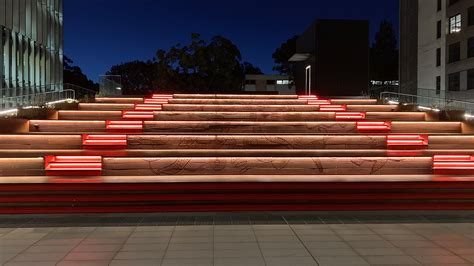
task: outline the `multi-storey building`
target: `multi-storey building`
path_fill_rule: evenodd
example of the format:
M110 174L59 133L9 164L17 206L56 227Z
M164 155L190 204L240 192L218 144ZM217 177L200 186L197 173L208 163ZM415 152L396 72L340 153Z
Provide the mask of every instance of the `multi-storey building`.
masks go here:
M63 0L0 0L0 97L8 97L34 94L43 92L61 90L63 81Z
M442 98L466 100L474 96L474 0L400 0L400 87L402 93L414 94L427 97L420 100L426 101L431 98Z

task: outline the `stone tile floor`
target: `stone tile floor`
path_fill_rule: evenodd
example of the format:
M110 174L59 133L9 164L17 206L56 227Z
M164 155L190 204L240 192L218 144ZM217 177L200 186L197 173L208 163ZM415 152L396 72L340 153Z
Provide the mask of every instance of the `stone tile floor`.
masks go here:
M396 222L392 218L380 219L378 223L365 221L358 215L350 222L341 223L341 217L348 221L348 216L333 216L332 222L320 222L312 216L314 223L280 223L278 219L248 219L248 223L229 224L225 222L217 223L216 216L208 215L213 222L209 224L195 223L199 215L167 216L168 224L145 223L143 218L153 219L147 216L141 216L141 223L135 224L134 216L121 216L122 224L98 223L91 225L93 219L103 222L118 216L63 216L35 217L0 216L0 264L5 265L216 265L241 265L245 266L258 265L443 265L474 265L474 223L462 219L449 221L454 216L433 214L420 219L419 215ZM12 219L26 219L23 224L12 224ZM82 225L77 222L86 220L90 222ZM68 226L59 226L59 219ZM178 223L179 219L189 222L182 224ZM151 216L157 219L164 216Z

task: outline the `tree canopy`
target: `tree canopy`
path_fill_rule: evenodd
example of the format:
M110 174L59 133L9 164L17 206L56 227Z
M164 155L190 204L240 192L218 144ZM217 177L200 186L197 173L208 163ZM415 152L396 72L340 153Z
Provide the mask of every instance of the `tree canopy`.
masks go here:
M72 60L66 56L64 56L63 75L63 82L66 83L71 84L88 89L94 90L97 91L99 90L99 85L88 78L82 71L80 67L73 65L74 64L73 60Z
M221 36L214 36L209 41L202 39L199 34L193 33L189 44L176 44L167 50L159 49L153 59L145 62L141 61L133 61L113 66L107 75L122 75L122 89L125 94L141 94L158 90L162 92L213 93L239 92L244 84L244 74L261 73L260 69L247 62L243 61L238 47L229 40Z
M273 68L274 71L277 71L281 74L286 75L292 77L294 72L294 64L288 61L296 52L296 43L299 36L295 35L282 44L279 48L276 49L272 56L276 65Z

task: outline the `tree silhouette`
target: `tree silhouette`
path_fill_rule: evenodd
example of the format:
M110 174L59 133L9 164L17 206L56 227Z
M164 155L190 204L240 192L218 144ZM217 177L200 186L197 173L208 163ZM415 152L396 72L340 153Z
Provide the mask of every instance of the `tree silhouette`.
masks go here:
M99 85L88 78L82 71L80 67L73 65L74 63L71 59L66 56L64 56L63 73L63 82L66 83L97 91L99 90Z
M294 71L294 64L288 61L296 52L296 42L299 36L294 36L289 39L278 48L275 51L272 56L276 65L273 68L274 71L278 71L281 74L288 75L292 78Z

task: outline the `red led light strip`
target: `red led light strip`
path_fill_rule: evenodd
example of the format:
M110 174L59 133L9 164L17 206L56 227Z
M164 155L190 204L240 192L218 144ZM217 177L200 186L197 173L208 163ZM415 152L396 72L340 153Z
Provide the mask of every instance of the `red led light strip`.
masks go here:
M298 96L298 99L302 99L302 100L306 99L310 100L308 99L317 100L318 98L318 96L314 95L302 95Z
M134 110L137 111L161 111L162 109L162 105L160 104L135 104Z
M144 99L144 104L168 104L169 100L170 99Z
M433 158L433 170L435 174L474 174L474 156L468 155L434 155Z
M122 111L122 118L125 119L151 120L155 119L154 118L154 112L152 111Z
M314 99L316 100L308 100L307 104L310 105L330 105L331 103L331 101L329 100L320 100Z
M387 146L427 146L428 144L428 136L426 135L388 135L387 138Z
M106 121L106 129L110 131L142 131L144 126L144 125L143 121L108 121L110 120Z
M358 131L361 132L386 132L391 130L391 122L389 121L383 121L379 122L371 121L358 121L356 125Z
M154 99L172 99L175 97L172 95L165 95L157 94L153 94L151 98Z
M347 121L362 120L366 119L366 113L364 112L336 112L335 117L336 121Z
M45 170L47 175L52 176L73 176L82 175L86 176L97 175L101 175L102 167L102 156L45 156L44 163L45 161Z
M321 112L345 112L347 109L346 105L320 105L319 110Z
M126 146L127 144L127 135L123 134L124 135L110 135L90 134L85 134L82 136L83 142L83 146Z

